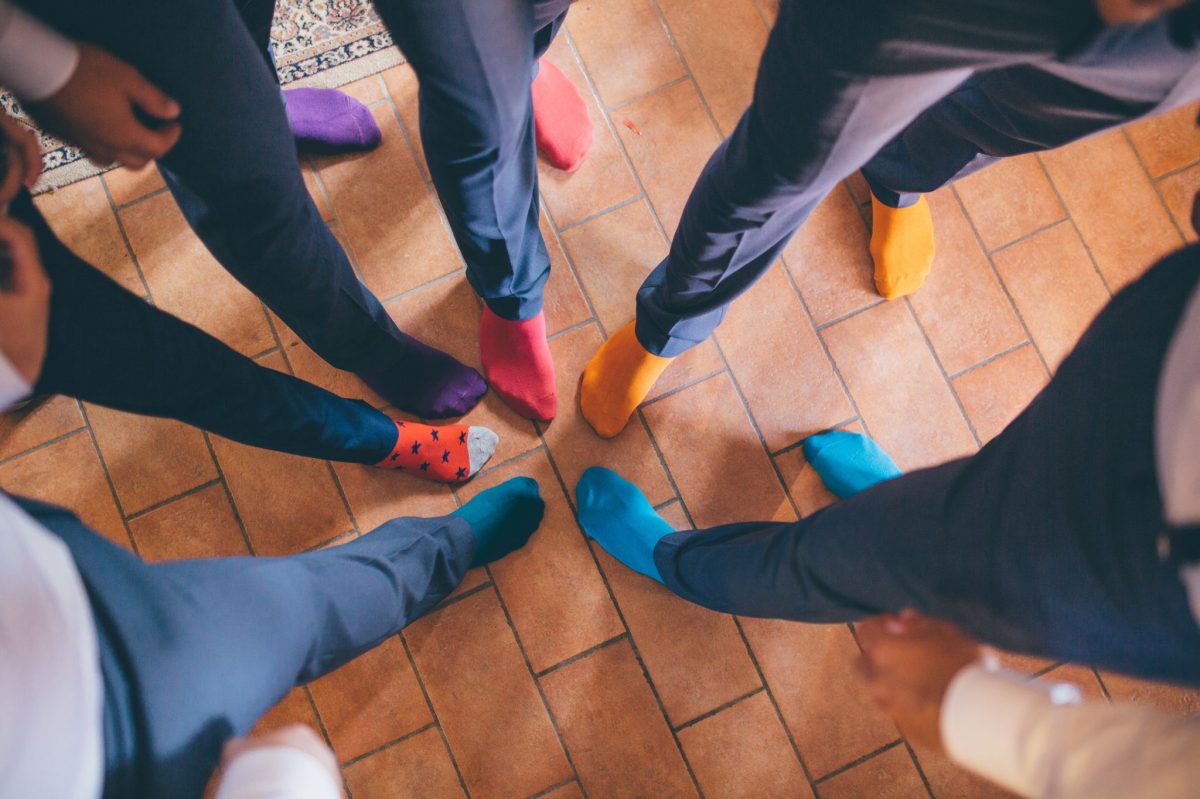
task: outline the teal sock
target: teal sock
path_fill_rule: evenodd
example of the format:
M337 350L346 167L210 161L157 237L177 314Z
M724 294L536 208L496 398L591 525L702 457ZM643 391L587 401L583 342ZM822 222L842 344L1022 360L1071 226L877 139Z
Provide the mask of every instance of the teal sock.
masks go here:
M843 500L880 482L899 476L901 472L892 460L874 440L862 434L838 430L832 430L809 437L803 443L804 455L830 491Z
M537 481L527 477L517 477L482 492L451 514L467 521L475 541L475 550L471 564L472 568L495 561L523 546L539 525L544 515L544 502L540 497Z
M585 471L576 487L576 495L579 521L585 532L594 539L610 554L628 567L658 581L663 581L653 559L654 548L660 539L675 531L668 523L659 516L639 489L612 471L601 467L592 467Z

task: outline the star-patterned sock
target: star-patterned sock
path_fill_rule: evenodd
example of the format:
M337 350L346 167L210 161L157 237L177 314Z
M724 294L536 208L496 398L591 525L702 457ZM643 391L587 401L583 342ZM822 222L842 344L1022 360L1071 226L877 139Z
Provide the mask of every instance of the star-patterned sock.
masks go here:
M517 477L481 492L453 513L467 521L475 541L475 548L471 564L472 568L495 561L523 546L539 525L544 515L544 502L540 497L537 481L527 477Z
M539 71L532 84L532 99L537 147L546 157L552 166L570 173L581 167L593 143L593 128L586 105L579 91L557 67L547 59L539 61Z
M837 430L832 430L806 438L803 444L804 455L830 491L840 498L845 499L876 484L901 475L901 471L883 449L872 439L859 433Z
M604 438L612 438L620 433L639 404L645 399L655 382L673 359L648 353L636 338L635 322L630 322L605 342L585 368L580 389L580 403L582 414L598 435Z
M654 560L654 550L659 540L675 531L654 509L640 490L611 470L599 467L591 467L585 471L577 485L576 490L579 523L587 534L593 538L611 555L633 570L662 583L662 579Z
M320 88L287 89L283 94L289 125L298 148L304 152L333 154L371 150L381 142L381 132L369 108L356 99L336 89Z
M912 294L920 288L930 271L935 255L934 231L931 213L926 199L923 195L916 204L903 208L894 208L885 204L872 194L872 227L870 250L875 266L875 284L880 295L889 300Z
M547 341L544 314L540 313L529 320L515 321L499 317L485 305L480 322L480 352L484 371L493 389L510 408L523 417L543 421L550 421L556 416L557 398L553 359Z
M432 426L414 422L397 420L398 439L391 453L375 465L380 468L400 470L421 478L439 482L456 483L468 480L490 459L498 443L498 436L488 428L460 424L440 426Z

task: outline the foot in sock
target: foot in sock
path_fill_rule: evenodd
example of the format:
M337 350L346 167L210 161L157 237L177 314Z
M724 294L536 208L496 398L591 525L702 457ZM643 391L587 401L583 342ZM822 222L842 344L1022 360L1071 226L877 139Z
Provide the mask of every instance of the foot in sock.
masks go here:
M369 108L354 98L336 89L302 88L283 91L285 108L291 130L298 148L305 152L333 154L371 150L381 142L381 132Z
M539 525L544 515L544 502L540 497L537 482L527 477L516 477L480 493L452 514L467 520L475 543L475 550L471 564L472 568L495 561L522 547Z
M578 90L552 62L543 58L539 63L539 71L532 84L532 97L536 143L551 165L567 172L573 172L581 166L593 142L593 127L584 101Z
M923 195L914 205L903 208L894 208L885 204L872 194L872 227L870 250L875 266L875 284L880 295L890 300L914 293L925 281L934 260L935 248L932 217L927 200Z
M675 531L654 509L640 490L611 470L599 467L591 467L585 471L576 487L576 495L579 523L587 534L594 539L611 555L633 570L658 581L663 582L652 555L659 540Z
M403 351L399 359L377 369L359 371L358 376L373 390L396 408L426 418L444 418L461 416L473 408L487 391L487 385L479 373L447 354L405 335L402 345Z
M634 322L630 322L610 338L591 359L583 373L580 390L580 402L582 414L598 435L605 438L615 437L623 430L632 414L648 394L655 382L673 359L650 354L637 340Z
M485 374L493 389L510 408L523 417L543 421L550 421L556 416L557 398L553 359L547 342L544 314L540 313L532 319L520 321L507 320L498 316L485 305L480 324L480 353Z
M397 420L398 438L390 454L374 465L380 468L393 469L436 482L457 483L471 479L492 456L498 443L498 435L488 428L461 424L438 426L432 426L410 421Z
M830 491L840 498L845 499L878 483L899 476L901 472L892 460L874 440L859 433L837 430L832 430L806 438L803 444L804 455Z

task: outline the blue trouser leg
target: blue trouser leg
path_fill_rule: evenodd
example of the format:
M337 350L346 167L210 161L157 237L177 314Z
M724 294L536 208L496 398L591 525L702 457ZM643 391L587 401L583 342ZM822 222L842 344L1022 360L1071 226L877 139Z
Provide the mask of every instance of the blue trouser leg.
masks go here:
M542 289L549 275L549 258L540 233L536 154L530 85L537 58L545 51L571 0L377 0L376 7L419 77L420 128L428 166L449 224L467 265L467 279L496 315L511 320L529 319L542 311Z
M467 523L458 517L395 519L350 543L320 551L282 558L228 558L147 564L100 537L62 509L18 499L21 506L68 545L87 588L99 634L105 691L106 797L199 799L228 738L245 735L258 718L295 686L311 681L374 647L429 610L456 587L467 570L475 547Z
M242 443L312 457L366 463L380 462L396 443L396 426L387 416L364 402L342 398L311 384L257 364L206 333L142 301L73 254L59 242L24 192L12 205L11 215L33 228L42 258L53 285L47 357L35 390L42 393L60 393L125 411L178 419Z
M784 0L762 58L752 103L731 136L720 145L704 169L688 201L667 258L648 276L637 297L637 335L643 346L656 355L675 356L706 338L723 318L726 306L743 292L770 266L790 237L835 184L862 165L924 109L962 83L973 71L1044 59L1079 45L1100 28L1091 3L1078 0L929 0L919 3L865 0L831 3L820 0Z
M919 116L861 169L876 198L893 207L907 207L924 194L972 173L1001 157L1051 149L1144 116L1163 112L1200 98L1200 45L1187 46L1172 39L1169 18L1163 16L1146 23L1107 30L1084 51L1063 59L996 70L977 74Z
M655 561L666 585L686 599L724 612L811 622L845 622L909 607L951 621L984 641L1006 648L1200 685L1200 634L1176 566L1159 559L1155 542L1166 525L1158 489L1154 444L1154 416L1160 367L1182 310L1200 279L1200 245L1168 258L1114 298L1030 407L976 455L892 479L795 523L749 523L668 535L655 548Z

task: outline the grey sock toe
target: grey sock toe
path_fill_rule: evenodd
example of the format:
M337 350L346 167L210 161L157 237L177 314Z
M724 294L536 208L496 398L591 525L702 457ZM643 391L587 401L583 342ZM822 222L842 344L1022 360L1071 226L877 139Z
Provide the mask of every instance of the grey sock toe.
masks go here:
M493 455L499 442L498 434L487 428L478 426L470 426L468 433L468 449L470 469L469 475L475 475Z

